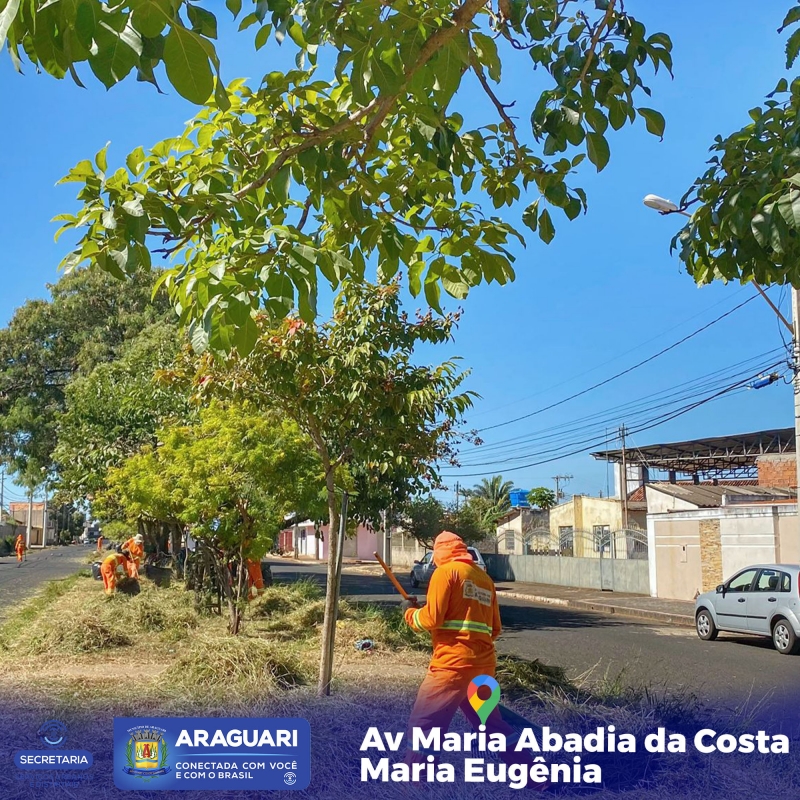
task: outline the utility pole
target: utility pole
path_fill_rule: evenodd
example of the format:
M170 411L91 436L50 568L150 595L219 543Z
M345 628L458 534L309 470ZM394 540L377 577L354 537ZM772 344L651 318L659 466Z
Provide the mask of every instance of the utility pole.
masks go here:
M47 545L48 508L48 491L47 482L45 482L44 487L43 521L42 545L43 547Z
M457 480L455 489L456 497L456 515L458 515L459 511L459 497L460 485L458 481Z
M33 490L29 488L29 498L27 519L26 532L26 550L30 549L31 543L32 516L33 508Z
M4 489L5 469L0 467L0 524L2 524L2 517L4 505Z
M552 478L555 482L556 490L555 494L556 504L558 504L561 498L564 496L560 488L562 482L565 484L574 477L571 475L557 475Z
M625 443L625 437L626 431L624 423L620 428L622 460L621 498L622 504L622 525L623 529L627 529L628 521L628 483L627 464Z
M795 488L800 493L800 454L800 290L793 287L791 291L792 299L793 347L793 379L794 401L795 431L796 473ZM798 500L798 520L800 524L800 500Z

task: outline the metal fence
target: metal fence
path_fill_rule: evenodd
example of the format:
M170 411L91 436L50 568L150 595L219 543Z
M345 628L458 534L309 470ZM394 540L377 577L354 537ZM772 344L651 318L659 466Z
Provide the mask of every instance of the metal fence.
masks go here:
M590 531L562 528L556 533L544 528L528 531L524 533L522 555L510 554L485 555L490 575L497 580L514 580L645 594L649 594L648 546L646 532L636 527L612 531L606 526L597 526Z
M524 533L522 541L522 554L526 555L643 560L648 559L648 547L646 531L636 528L629 528L612 531L606 526L596 526L592 531L580 530L576 531L571 528L561 528L556 535L546 528L538 528Z

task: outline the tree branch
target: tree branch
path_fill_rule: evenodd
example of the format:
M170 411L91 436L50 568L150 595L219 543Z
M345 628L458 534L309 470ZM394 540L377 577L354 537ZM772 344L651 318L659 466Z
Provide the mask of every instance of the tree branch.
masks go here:
M523 162L523 156L521 151L521 147L516 135L516 126L508 114L505 109L514 104L505 105L500 102L489 84L482 67L475 54L474 50L470 50L470 59L471 65L481 85L497 110L501 118L508 128L509 137L513 144L517 159L520 164Z
M599 22L592 37L586 59L579 77L579 83L583 85L598 43L601 37L603 30L608 26L613 15L616 0L610 0L603 19Z

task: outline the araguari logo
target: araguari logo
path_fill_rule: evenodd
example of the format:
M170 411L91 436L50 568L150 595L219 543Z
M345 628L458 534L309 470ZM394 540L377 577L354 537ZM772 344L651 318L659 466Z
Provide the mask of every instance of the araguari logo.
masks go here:
M130 729L126 750L126 765L122 768L124 773L144 780L148 780L161 776L167 775L170 771L167 761L169 748L163 736L165 729L149 726L137 726Z
M117 718L114 722L114 782L122 790L243 790L306 789L310 779L310 727L306 720L299 718Z

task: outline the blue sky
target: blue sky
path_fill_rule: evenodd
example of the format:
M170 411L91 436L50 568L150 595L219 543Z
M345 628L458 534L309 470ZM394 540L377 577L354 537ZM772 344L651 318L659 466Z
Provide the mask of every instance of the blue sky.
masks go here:
M629 0L626 8L652 31L667 31L674 40L675 80L661 73L649 82L654 94L649 104L665 113L667 127L664 142L647 134L642 123L611 136L612 163L598 176L587 161L577 180L589 193L589 213L572 223L557 219L557 236L549 247L531 237L526 250L518 250L517 281L505 287L479 286L463 304L465 314L454 344L430 355L439 360L458 354L472 371L467 386L481 395L468 422L481 429L555 405L533 417L480 433L488 448L464 453L461 472L448 470L449 480L468 485L479 479L472 473L502 473L521 487L551 485L554 474L573 474L567 492L606 492L606 467L582 453L544 464L554 446L571 453L570 442L608 438L611 447L619 424L633 426L658 415L656 394L695 380L698 400L708 393L704 385L724 386L726 377L780 358L781 337L775 316L760 297L648 365L569 402L559 401L627 368L698 329L755 294L751 287L717 285L698 289L669 252L669 240L680 225L679 217L662 217L642 205L642 197L650 191L677 200L703 168L709 144L717 133L725 134L748 122L747 110L759 103L784 73L783 38L775 33L788 3L753 4L744 0L650 2ZM0 265L0 325L28 298L44 295L69 242L53 243L53 215L74 209L74 186L54 186L76 161L91 156L110 140L109 164L121 164L127 151L177 133L194 108L173 93L158 95L152 87L129 80L108 92L87 78L88 90L32 72L17 76L4 53L0 63L0 90L8 120L0 130L0 238L4 248ZM632 435L632 445L792 425L792 388L781 382L761 390L735 392L657 427ZM221 27L220 47L224 78L257 77L286 60L272 45L254 53L249 33L236 35L228 23ZM499 96L505 103L513 100L524 132L539 79L520 56L505 66ZM474 122L495 121L485 99L468 86L455 105L469 108ZM775 287L769 293L788 316L788 294ZM644 397L638 416L617 407ZM554 437L530 442L490 445L527 436ZM526 202L503 214L515 222ZM689 404L692 385L681 391Z

